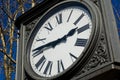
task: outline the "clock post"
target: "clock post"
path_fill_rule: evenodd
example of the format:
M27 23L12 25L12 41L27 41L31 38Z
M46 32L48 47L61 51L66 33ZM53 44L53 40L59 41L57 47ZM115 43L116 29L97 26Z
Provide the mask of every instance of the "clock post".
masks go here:
M119 77L120 71L120 45L116 22L115 23L115 18L113 13L113 9L111 4L111 0L44 0L44 1L28 11L17 19L15 24L20 30L19 48L17 56L17 57L16 80L30 80L34 79L45 80L96 80L116 80L120 79L120 75ZM63 57L58 57L61 56Z

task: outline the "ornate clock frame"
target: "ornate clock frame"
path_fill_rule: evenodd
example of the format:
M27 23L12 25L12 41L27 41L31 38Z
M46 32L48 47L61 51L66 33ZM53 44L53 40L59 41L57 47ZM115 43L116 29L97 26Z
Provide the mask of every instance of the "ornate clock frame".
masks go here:
M111 0L80 0L82 3L82 1L86 1L94 3L94 4L97 8L101 15L100 17L102 20L102 25L104 25L100 28L102 29L99 36L98 37L98 41L95 43L97 44L94 49L94 53L93 51L86 61L83 61L83 63L85 63L79 71L78 73L75 73L74 77L70 79L73 80L89 80L87 79L94 80L105 80L110 79L108 80L120 79L120 75L119 77L120 71L120 45L119 38L117 30L117 28L114 16L113 9L111 4ZM24 58L25 44L29 35L30 35L32 29L35 25L36 21L43 15L45 11L49 9L51 7L60 2L62 0L46 0L44 1L28 11L17 19L15 24L20 31L19 48L17 56L17 62L16 75L16 79L19 80L27 80L31 79L27 74L24 69ZM47 5L49 6L46 6ZM28 16L29 15L31 16Z

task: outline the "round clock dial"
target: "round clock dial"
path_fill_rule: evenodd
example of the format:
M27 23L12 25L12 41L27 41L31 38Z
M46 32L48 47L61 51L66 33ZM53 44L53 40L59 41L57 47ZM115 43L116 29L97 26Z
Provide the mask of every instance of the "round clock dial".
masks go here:
M74 63L81 54L83 51L87 42L89 39L91 32L92 26L92 22L90 16L90 15L86 10L81 7L71 6L73 7L64 8L64 9L59 11L53 15L48 18L43 24L36 34L33 41L30 52L30 62L33 70L39 75L46 77L50 77L58 74L64 71L65 70Z
M89 11L84 5L78 2L75 1L71 2L73 1L60 4L53 8L48 11L39 21L31 34L29 41L28 39L27 59L32 73L36 76L36 75L41 77L44 78L50 78L61 75L61 74L66 72L72 68L78 62L88 46L91 40L91 36L93 33L93 26L90 12Z

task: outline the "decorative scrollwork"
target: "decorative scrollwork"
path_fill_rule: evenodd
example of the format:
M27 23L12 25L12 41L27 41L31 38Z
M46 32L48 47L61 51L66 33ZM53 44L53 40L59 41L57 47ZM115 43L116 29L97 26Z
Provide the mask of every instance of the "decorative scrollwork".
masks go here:
M90 0L94 3L98 6L99 6L99 0Z
M110 61L110 57L107 50L107 45L104 34L103 35L102 33L97 46L96 49L90 58L90 60L88 60L88 61L81 71L76 75L76 76L84 74L89 71L93 69L98 67L99 65L99 67L106 63Z
M90 70L90 69L95 67L99 65L103 65L102 64L109 61L109 57L107 53L107 49L105 48L107 48L105 42L103 35L102 35L100 39L99 43L96 50L91 58L88 63L85 67L86 70Z
M26 25L25 30L25 40L27 40L27 39L30 34L32 30L35 26L35 25L39 18L38 18L33 21Z

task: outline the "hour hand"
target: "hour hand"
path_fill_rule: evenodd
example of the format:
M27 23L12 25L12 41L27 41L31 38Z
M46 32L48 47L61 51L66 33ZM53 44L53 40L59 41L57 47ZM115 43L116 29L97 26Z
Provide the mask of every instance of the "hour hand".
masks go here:
M66 42L67 38L75 34L77 27L71 30L65 35L61 38L58 39L47 44L45 44L45 45L41 46L33 50L33 52L35 52L33 55L34 57L40 54L45 50L49 49L49 48L55 48L57 44L57 45L61 43ZM36 52L35 51L36 51Z
M74 35L78 27L75 28L69 31L67 35L65 36L69 37Z

